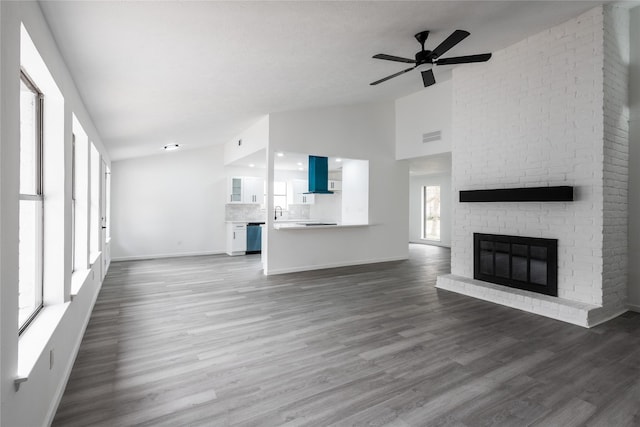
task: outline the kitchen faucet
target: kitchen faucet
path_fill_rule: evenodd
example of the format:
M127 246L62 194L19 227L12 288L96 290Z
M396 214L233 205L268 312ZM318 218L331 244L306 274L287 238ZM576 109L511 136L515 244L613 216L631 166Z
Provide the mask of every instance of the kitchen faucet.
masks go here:
M277 212L278 214L278 209L280 209L280 217L282 217L283 213L283 208L279 206L275 206L274 212L275 210L274 220L277 220L278 217Z

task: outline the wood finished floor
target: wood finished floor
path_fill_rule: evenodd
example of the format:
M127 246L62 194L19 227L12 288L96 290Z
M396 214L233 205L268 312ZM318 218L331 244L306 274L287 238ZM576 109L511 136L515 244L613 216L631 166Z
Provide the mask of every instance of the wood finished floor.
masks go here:
M611 426L640 425L640 315L632 312L589 330L434 288L436 275L449 272L449 250L412 244L408 261L263 277L259 256L211 256L113 263L101 290L53 426L339 426L362 425L420 426Z

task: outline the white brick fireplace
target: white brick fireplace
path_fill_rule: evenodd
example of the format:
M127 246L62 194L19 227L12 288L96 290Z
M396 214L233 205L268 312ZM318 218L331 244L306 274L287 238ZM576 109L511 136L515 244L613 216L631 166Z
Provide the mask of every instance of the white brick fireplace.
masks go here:
M454 206L451 264L452 275L438 277L437 288L446 289L588 327L626 311L628 132L627 81L629 15L627 10L607 6L596 8L578 17L495 53L489 63L457 67L453 73L453 121L452 155ZM551 297L473 280L473 232L558 239L558 297ZM552 186L574 186L575 202L529 202L461 203L457 201L459 190Z

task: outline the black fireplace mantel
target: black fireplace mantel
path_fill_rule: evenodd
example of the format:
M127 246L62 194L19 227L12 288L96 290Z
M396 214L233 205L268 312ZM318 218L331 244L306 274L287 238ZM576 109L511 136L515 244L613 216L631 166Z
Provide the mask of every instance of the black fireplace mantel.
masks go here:
M459 192L459 201L462 202L565 202L574 200L573 190L573 186L552 186L550 187L530 187L502 189L468 190Z

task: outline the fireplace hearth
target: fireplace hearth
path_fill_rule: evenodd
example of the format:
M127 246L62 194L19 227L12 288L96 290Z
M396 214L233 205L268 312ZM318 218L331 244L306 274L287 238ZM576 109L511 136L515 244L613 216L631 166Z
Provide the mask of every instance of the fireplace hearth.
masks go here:
M474 278L479 280L553 296L557 296L557 239L549 239L489 234L474 233Z

